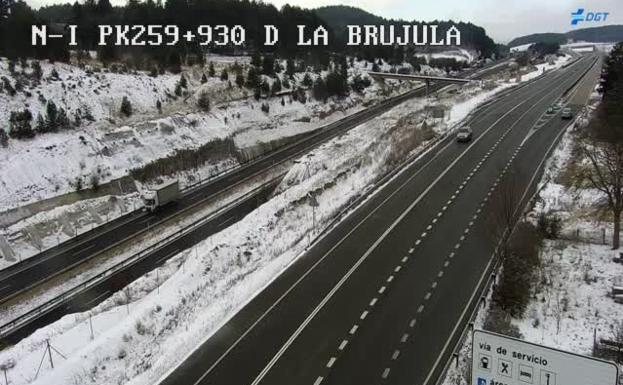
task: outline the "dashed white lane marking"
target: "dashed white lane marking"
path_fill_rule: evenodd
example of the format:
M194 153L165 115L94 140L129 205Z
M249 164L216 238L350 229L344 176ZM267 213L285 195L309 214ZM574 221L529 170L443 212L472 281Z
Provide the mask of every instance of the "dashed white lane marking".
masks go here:
M320 376L315 380L314 385L318 385L321 384L322 380L323 382L323 377Z
M403 343L407 341L409 337L409 334L408 333L404 333L401 339L402 344Z
M466 228L464 231L465 234L469 233L469 228ZM473 222L472 223L473 225Z
M414 327L416 323L416 319L415 318L411 320L409 324L409 327L413 328Z
M360 318L362 320L364 320L368 314L368 311L366 310L364 310L361 315Z
M401 263L406 263L408 259L408 257L406 256L404 256L401 261L403 262Z
M429 300L431 296L431 292L427 292L427 294L425 296L425 300Z
M452 251L449 255L449 258L453 258L455 255L454 251L453 253Z
M444 263L444 267L448 267L450 263L449 261L445 261Z
M392 358L390 359L395 360L398 358L398 357L400 353L400 351L399 350L395 350L393 354L392 353Z
M441 269L438 273L437 277L440 278L444 275L443 269L442 271ZM444 264L445 266L445 263Z
M415 244L416 246L420 244L421 243L421 239L417 239L419 240L416 240Z
M432 228L432 225L428 225L426 229L429 230L433 229Z
M457 195L455 194L451 196L451 200L454 200L455 199Z
M374 298L370 301L369 306L373 307L376 303L379 300L376 297Z
M458 249L460 247L460 243L455 244L455 247L453 248Z
M427 232L423 232L421 235L421 238L425 238L427 236Z
M401 266L399 265L397 265L394 270L396 273L400 271L401 270Z
M450 205L452 202L451 198L449 201L448 199L447 203L446 201L447 205Z
M408 254L412 254L413 253L415 249L414 248L410 248L408 252L410 253ZM417 246L417 241L416 244Z
M383 286L379 289L378 293L381 294L383 294L386 289L386 288L387 287Z
M331 357L326 366L327 368L331 368L335 362L336 360L336 358L335 357Z
M448 205L442 207L442 211L446 211L448 207L446 206Z
M417 313L421 313L423 311L424 307L424 305L420 305L417 310Z
M436 288L438 283L435 281L434 281L431 286L432 289L435 289Z
M441 211L437 213L437 217L441 217L443 214Z
M343 340L340 345L338 349L340 350L344 350L344 349L348 343L348 340Z
M432 223L434 224L439 220L437 218L433 218Z
M390 370L390 368L385 368L385 369L382 374L382 378L385 379L389 376Z
M468 225L471 227L472 225L473 227L474 222L475 221L470 221Z
M393 281L394 277L393 275L390 275L387 279L386 281L389 283Z
M349 334L354 335L356 332L358 328L358 325L357 324L353 325L353 326L349 332Z

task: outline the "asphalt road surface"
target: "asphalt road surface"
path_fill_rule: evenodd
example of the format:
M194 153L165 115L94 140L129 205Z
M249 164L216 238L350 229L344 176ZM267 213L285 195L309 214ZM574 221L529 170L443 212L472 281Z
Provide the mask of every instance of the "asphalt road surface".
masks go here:
M5 301L59 274L88 260L103 250L132 237L184 210L206 200L271 168L276 164L295 157L371 118L410 98L425 95L425 88L419 88L388 100L329 125L325 129L314 133L290 145L285 146L255 161L250 162L237 169L188 192L176 203L162 208L153 213L137 211L98 227L92 231L74 238L56 247L46 250L39 254L0 271L0 304ZM462 76L488 76L502 69L502 66L465 71ZM441 88L443 84L433 84L428 92L433 92Z
M432 156L411 165L329 233L253 299L238 313L161 381L162 385L185 384L281 384L314 385L408 384L431 385L437 380L479 294L477 290L491 262L499 227L493 214L507 192L513 191L517 208L527 201L544 161L569 121L560 119L560 113L544 116L546 109L577 81L595 61L595 57L585 57L567 68L546 74L539 80L519 88L480 108L469 123L475 134L470 143L445 142ZM582 106L571 105L575 114Z

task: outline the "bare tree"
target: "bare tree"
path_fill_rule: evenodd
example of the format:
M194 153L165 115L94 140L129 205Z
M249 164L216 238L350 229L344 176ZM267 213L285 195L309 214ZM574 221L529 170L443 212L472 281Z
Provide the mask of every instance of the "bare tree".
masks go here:
M612 216L613 226L613 249L619 249L621 215L623 211L623 140L616 134L616 130L609 134L610 129L604 129L612 125L606 111L600 109L591 123L587 133L580 143L581 150L588 164L580 168L579 183L582 184L586 183L601 193L605 199L608 209Z

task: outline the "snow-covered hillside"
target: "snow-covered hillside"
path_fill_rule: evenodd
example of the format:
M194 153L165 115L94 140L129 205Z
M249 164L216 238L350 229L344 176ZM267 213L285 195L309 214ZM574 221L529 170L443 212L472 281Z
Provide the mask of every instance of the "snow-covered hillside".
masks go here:
M200 74L190 72L185 75L189 83L189 97L204 90L210 90L211 100L222 101L214 104L209 112L198 112L193 100L185 105L181 99L166 101L166 95L173 95L175 86L181 75L164 75L153 78L144 73L134 74L90 73L70 65L44 63L42 67L44 72L42 83L29 91L33 96L26 96L26 89L12 97L5 93L0 93L0 115L6 123L10 112L28 107L33 115L45 114L45 103L38 99L39 92L45 100L54 100L56 105L67 110L70 117L87 106L95 121L70 130L62 130L56 133L39 134L32 140L10 140L7 148L0 151L0 212L32 202L75 191L79 183L87 189L95 177L100 184L128 175L129 171L170 155L181 149L195 149L211 141L239 135L235 142L241 147L281 137L299 134L351 113L363 105L388 96L378 85L374 84L362 94L352 93L349 97L324 103L312 100L308 93L306 104L298 102L288 95L257 101L252 98L240 98L246 91L214 77L205 84L199 84ZM130 119L120 119L118 111L123 95L128 97L135 111ZM405 83L388 87L389 94L405 91L412 85ZM364 71L360 63L350 69L351 77ZM60 80L46 80L53 68L57 70ZM157 114L155 102L163 99L163 114ZM3 59L0 68L8 77L7 61ZM261 111L261 103L268 104L269 112ZM177 105L180 112L165 112ZM300 82L304 74L296 74L295 78ZM218 162L211 166L220 167L222 163Z
M330 223L337 213L373 184L382 175L408 156L417 154L427 142L448 131L479 104L513 84L503 83L487 91L476 84L464 87L442 97L437 103L448 109L449 120L431 119L424 125L427 101L419 99L411 100L327 143L303 158L289 173L273 198L248 215L244 220L203 241L193 250L182 251L159 273L147 274L88 313L70 315L28 337L15 346L0 352L0 363L13 359L16 366L9 374L14 384L66 384L89 381L105 384L151 384L176 363L200 341L208 337L242 305L304 251L311 239ZM37 365L46 339L69 358L52 371L45 365L38 381L33 381L33 370ZM306 200L309 194L313 194L319 205L314 214ZM94 340L90 339L89 314L94 328ZM312 228L312 217L315 213L316 228ZM422 130L431 130L424 135Z

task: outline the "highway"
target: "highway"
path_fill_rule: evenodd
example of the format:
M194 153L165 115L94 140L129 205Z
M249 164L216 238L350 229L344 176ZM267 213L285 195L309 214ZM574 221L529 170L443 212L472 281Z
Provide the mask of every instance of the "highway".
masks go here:
M135 211L67 241L28 259L22 261L0 271L0 304L44 282L89 260L102 252L136 236L163 222L208 200L262 173L278 164L295 158L324 142L346 131L410 98L422 96L426 93L425 87L420 87L385 101L328 125L293 143L278 149L193 189L186 192L177 204L169 205L153 213ZM488 76L500 70L500 67L465 71L461 76ZM433 92L444 86L443 84L433 84L428 92Z
M557 114L544 116L546 109L574 86L588 70L599 71L595 56L586 56L575 63L516 89L481 107L468 122L475 134L470 143L443 142L427 156L411 164L326 235L211 336L160 381L161 385L186 384L300 384L318 385L379 384L435 384L455 346L480 295L479 290L490 272L499 226L495 222L495 206L512 187L518 211L529 199L547 156L569 123ZM575 114L582 105L571 104Z

